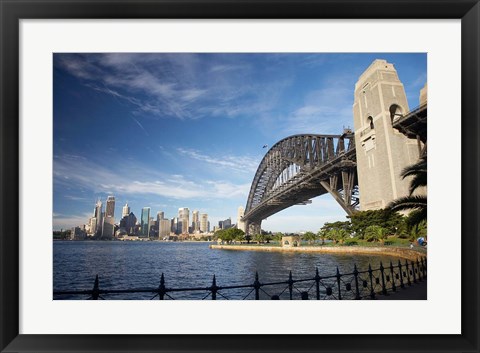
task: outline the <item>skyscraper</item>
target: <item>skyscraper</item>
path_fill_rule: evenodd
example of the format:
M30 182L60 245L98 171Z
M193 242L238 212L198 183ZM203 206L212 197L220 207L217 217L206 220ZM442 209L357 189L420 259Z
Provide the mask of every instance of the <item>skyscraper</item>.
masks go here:
M149 237L149 231L150 211L150 207L144 207L143 209L142 207L141 218L141 236L145 237Z
M161 219L159 223L159 237L162 238L166 237L170 235L171 227L171 221L168 219Z
M208 232L209 228L208 223L208 214L201 214L200 223L200 231L204 233Z
M184 234L188 233L189 221L189 209L187 208L179 208L178 215L179 221L183 222L182 223L181 233Z
M135 228L137 220L136 216L131 212L129 215L124 216L120 222L120 227L125 229L128 235L129 234L130 235L135 234Z
M198 210L194 210L192 214L192 227L194 233L200 229L199 212Z
M157 211L157 222L166 218L164 218L164 213L163 211L159 211L158 213Z
M106 205L105 216L108 217L114 217L115 205L115 197L113 196L108 196L107 198Z
M105 216L103 220L102 227L102 238L106 238L109 239L113 237L114 233L114 225L115 221L114 217L115 205L115 197L113 196L108 196L106 202Z
M93 223L95 228L91 229L92 234L99 235L101 234L103 222L102 202L98 199L95 206L94 211L93 218L95 219L94 223L92 220L92 225Z
M122 210L122 218L123 218L129 215L130 213L130 206L129 208L128 203L126 203Z
M178 224L179 222L178 217L174 217L173 219L172 217L171 224L171 231L176 234L179 234L178 229Z

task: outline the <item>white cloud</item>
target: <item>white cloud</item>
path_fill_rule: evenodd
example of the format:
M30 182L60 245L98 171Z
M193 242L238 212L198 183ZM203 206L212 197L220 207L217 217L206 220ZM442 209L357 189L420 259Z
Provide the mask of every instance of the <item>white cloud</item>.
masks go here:
M330 134L342 134L344 126L353 126L353 114L352 109L353 97L352 90L339 84L335 86L317 90L309 94L302 105L295 109L289 116L284 119L282 124L284 133L288 134L305 133Z
M106 93L133 105L133 112L150 114L154 117L172 117L182 119L198 119L205 116L234 117L244 114L253 114L257 115L270 110L274 107L281 93L288 83L284 80L269 80L255 84L249 78L252 73L249 65L239 64L213 64L210 68L194 54L122 54L98 54L85 56L81 55L60 54L58 65L82 80L85 85L100 92Z
M151 195L181 199L222 199L234 196L246 197L250 187L244 184L239 185L226 181L220 180L216 181L210 180L197 181L187 179L183 176L177 175L160 174L156 170L148 169L143 166L130 164L128 169L117 171L111 170L102 165L97 164L79 156L66 155L54 157L54 185L69 187L74 185L96 193L108 193L124 195Z
M231 156L233 155L210 156L193 149L177 148L177 152L187 157L221 167L230 169L239 172L251 173L255 173L256 169L257 169L261 159L248 156Z

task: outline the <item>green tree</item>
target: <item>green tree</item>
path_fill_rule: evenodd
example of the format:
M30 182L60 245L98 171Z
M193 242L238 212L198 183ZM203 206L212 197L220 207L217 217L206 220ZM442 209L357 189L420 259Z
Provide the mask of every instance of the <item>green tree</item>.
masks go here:
M423 221L418 224L412 225L409 229L409 239L412 241L416 240L417 238L422 237L426 238L427 236L427 225L425 221Z
M408 217L408 223L412 226L417 225L427 220L427 195L413 195L418 188L427 186L427 156L422 156L418 162L404 169L401 174L402 178L412 177L410 183L409 192L410 192L408 196L397 199L391 202L388 206L388 208L394 211L404 211L408 210L412 211Z
M265 240L265 235L263 234L256 234L254 235L252 240L258 244L263 243Z
M283 235L283 233L279 232L275 233L273 236L273 240L280 242L281 242Z
M308 231L301 237L305 240L308 241L308 242L310 245L314 243L317 238L317 235L314 233L310 231Z
M230 228L228 229L224 229L216 231L214 235L215 238L220 239L224 242L230 243L235 240L240 241L244 240L245 236L245 234L242 230L235 228Z
M370 226L379 226L385 228L389 234L396 234L398 230L403 228L405 221L403 216L390 209L382 209L378 210L359 211L348 217L351 219L351 229L359 239L364 239L366 229Z
M327 232L333 229L342 229L348 232L350 232L351 224L349 221L337 221L332 223L326 222L324 225L321 229Z
M327 234L328 238L332 240L336 243L343 243L345 239L349 236L349 233L344 229L336 228L329 230Z
M382 241L386 238L387 234L387 230L384 228L380 226L376 225L371 225L371 226L366 227L364 236L367 241L372 241L376 242L378 241Z
M325 240L327 237L327 233L329 232L325 231L327 230L321 229L317 232L317 235L318 239L321 239L321 245L324 245L325 244Z
M230 239L237 241L243 241L245 238L245 232L240 229L234 228L230 228L226 230L226 231Z

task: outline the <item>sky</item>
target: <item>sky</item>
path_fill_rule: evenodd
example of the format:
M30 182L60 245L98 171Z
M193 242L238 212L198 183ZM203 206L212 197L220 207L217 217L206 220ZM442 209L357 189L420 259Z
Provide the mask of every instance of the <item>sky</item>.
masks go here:
M55 53L53 61L53 229L63 229L88 223L98 198L104 203L108 195L116 197L115 219L119 221L123 206L127 201L132 211L139 219L142 207L151 207L151 216L162 210L169 219L177 216L179 208L184 207L207 214L212 227L230 216L235 224L238 206L245 207L251 184L259 163L270 147L283 138L300 133L341 134L344 127L353 127L352 105L355 81L376 58L393 63L404 86L410 108L418 106L419 91L427 81L427 55L423 53L368 53L363 54L281 53L264 54L251 53ZM323 195L312 200L312 204L290 207L261 222L264 230L278 232L318 231L324 223L346 219L346 214L331 196Z

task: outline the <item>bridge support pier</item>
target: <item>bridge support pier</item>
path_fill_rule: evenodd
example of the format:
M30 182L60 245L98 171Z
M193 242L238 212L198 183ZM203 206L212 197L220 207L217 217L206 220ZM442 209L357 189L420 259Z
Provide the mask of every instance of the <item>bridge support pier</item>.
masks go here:
M249 222L246 226L246 235L250 235L261 234L261 222Z

